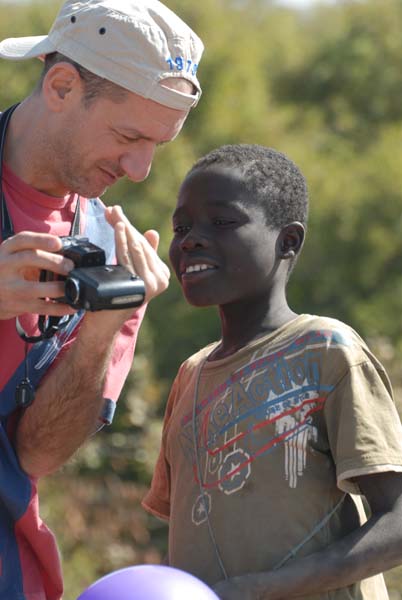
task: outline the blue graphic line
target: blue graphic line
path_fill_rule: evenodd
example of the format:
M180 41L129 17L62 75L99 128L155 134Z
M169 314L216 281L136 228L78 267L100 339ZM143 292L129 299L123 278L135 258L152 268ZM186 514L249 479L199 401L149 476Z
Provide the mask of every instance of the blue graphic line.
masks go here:
M295 398L309 391L314 391L319 393L324 392L331 392L335 386L323 386L310 385L301 387L286 393L272 400L264 402L258 406L251 409L240 415L222 428L219 432L214 435L215 439L219 435L223 434L230 429L244 420L255 415L256 414L267 410L271 407L273 407L280 403L289 399ZM314 397L310 400L314 401Z

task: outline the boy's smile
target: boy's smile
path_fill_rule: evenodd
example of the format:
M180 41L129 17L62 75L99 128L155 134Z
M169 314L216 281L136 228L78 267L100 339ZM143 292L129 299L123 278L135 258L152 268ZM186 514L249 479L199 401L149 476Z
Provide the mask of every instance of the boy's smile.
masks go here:
M211 265L209 265L204 263L202 264L197 264L185 266L184 267L183 271L181 273L182 277L184 277L188 276L192 274L198 274L202 273L206 271L214 270L218 267Z
M177 206L173 218L174 237L170 249L170 259L186 298L191 304L199 306L222 305L245 300L265 296L271 288L275 271L276 255L275 245L278 233L269 228L262 208L255 205L249 195L238 173L217 167L201 170L196 170L187 177L180 190Z

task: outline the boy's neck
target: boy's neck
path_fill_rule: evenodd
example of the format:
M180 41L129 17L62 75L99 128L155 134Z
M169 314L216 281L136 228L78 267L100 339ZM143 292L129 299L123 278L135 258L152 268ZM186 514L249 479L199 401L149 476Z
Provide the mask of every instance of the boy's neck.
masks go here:
M251 306L228 306L220 307L220 313L222 336L220 344L214 350L211 354L208 360L216 360L224 358L233 354L254 340L276 330L297 317L297 313L293 312L285 302L278 306L272 306L267 307L263 305L257 306L254 304Z

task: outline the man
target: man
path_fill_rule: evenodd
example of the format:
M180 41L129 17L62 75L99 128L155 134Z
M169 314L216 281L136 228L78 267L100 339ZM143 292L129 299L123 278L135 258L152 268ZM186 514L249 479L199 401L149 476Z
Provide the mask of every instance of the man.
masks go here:
M151 230L142 235L129 223L119 206L105 208L97 196L125 174L134 181L142 181L149 173L156 146L176 138L191 108L197 104L201 92L196 73L203 49L202 42L181 19L156 0L88 0L84 2L66 1L47 36L4 40L0 45L0 57L17 60L38 57L44 60L44 71L34 91L18 105L4 112L1 119L2 162L0 174L1 194L0 299L1 364L0 489L0 598L10 600L57 600L62 596L62 580L57 550L52 535L39 518L36 480L61 466L98 426L111 420L113 409L131 364L136 337L144 309L83 312L55 300L65 293L62 281L39 281L39 273L45 271L65 276L75 264L61 253L61 236L82 234L106 251L107 263L115 260L145 281L145 304L168 286L169 270L157 255L158 233Z

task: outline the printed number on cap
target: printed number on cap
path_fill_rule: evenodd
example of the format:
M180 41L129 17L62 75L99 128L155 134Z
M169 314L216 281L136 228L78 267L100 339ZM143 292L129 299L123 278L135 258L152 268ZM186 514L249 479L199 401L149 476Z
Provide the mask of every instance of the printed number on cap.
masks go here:
M186 60L182 57L179 56L174 59L169 58L165 61L169 64L171 71L184 71L193 75L195 75L199 65L190 60Z

